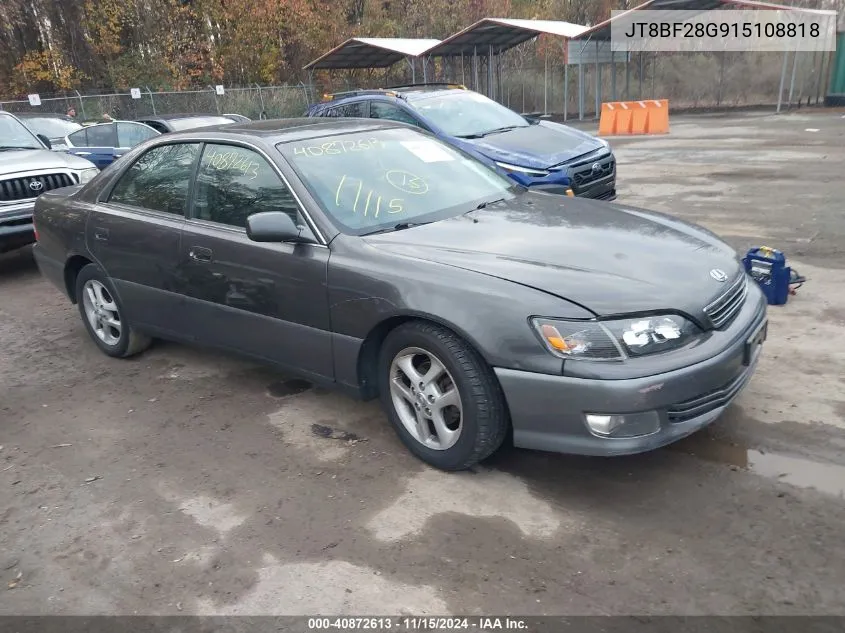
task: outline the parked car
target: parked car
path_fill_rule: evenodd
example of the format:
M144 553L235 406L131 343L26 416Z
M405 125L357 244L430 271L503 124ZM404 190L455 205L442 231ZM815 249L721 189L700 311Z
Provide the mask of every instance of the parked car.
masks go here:
M486 157L521 185L554 193L567 194L570 187L576 196L612 200L616 198L616 162L608 142L568 126L545 120L527 118L478 93L455 84L415 84L382 90L362 90L327 95L327 101L312 105L305 114L312 117L363 117L395 120L419 127L462 149L472 149Z
M151 336L213 346L240 353L362 398L380 397L392 425L406 446L422 460L445 470L464 469L495 452L511 429L516 446L571 453L617 455L654 449L694 432L716 419L752 376L766 332L766 301L730 247L706 230L666 215L607 203L531 191L488 169L467 154L416 129L390 121L301 119L205 129L154 138L135 148L83 188L44 194L35 203L36 259L42 272L75 302L93 342L108 356L127 357L146 349Z
M155 116L136 119L136 120L149 126L162 133L176 132L203 127L230 124L236 121L228 115L206 114L167 114Z
M16 116L35 134L41 134L48 138L51 144L51 149L55 151L63 151L67 149L65 142L65 137L70 134L82 128L83 126L67 115L48 113L21 113Z
M15 116L7 112L0 111L0 252L6 252L32 243L34 239L32 216L36 197L46 191L86 183L100 171L90 161L62 153L50 151L50 140L45 136L35 134Z
M159 134L159 132L143 124L131 121L113 121L86 126L67 136L65 142L68 153L86 158L101 168L108 166L131 148L140 143Z
M250 118L240 114L230 113L221 115L232 120L236 122L251 122Z

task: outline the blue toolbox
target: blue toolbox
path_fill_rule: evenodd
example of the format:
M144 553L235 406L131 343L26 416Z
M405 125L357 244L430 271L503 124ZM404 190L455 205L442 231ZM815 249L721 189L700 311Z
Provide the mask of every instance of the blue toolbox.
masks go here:
M743 259L745 269L758 284L767 298L767 302L772 305L782 305L786 303L790 294L795 294L795 290L803 284L806 280L786 265L786 258L782 252L765 246L750 249Z

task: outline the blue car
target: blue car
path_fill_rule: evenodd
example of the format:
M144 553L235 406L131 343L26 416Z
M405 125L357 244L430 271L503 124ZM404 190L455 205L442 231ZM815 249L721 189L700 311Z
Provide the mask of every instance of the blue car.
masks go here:
M105 123L86 126L66 136L64 143L68 153L83 157L92 162L101 169L109 165L134 146L160 133L149 126L142 123L127 121L113 121Z
M416 84L376 90L361 90L327 95L323 102L312 105L305 114L311 117L357 117L390 119L417 126L495 166L521 185L550 192L612 201L616 196L616 160L607 142L568 126L549 121L527 118L478 93L456 84Z

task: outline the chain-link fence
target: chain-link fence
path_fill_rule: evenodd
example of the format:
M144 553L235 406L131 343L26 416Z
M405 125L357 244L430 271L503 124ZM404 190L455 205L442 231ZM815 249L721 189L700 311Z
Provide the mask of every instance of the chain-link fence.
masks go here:
M552 114L562 118L595 117L600 102L648 99L668 99L672 109L722 109L759 106L774 107L780 94L784 105L809 105L823 102L832 56L827 53L790 53L785 61L783 53L758 52L690 53L633 53L627 62L573 64L567 66L552 59L546 60L533 44L504 52L488 73L487 59L480 55L475 63L471 57L428 60L426 80L460 83L489 96L518 112ZM320 74L312 94L318 95L347 90L383 87L412 81L409 65L401 63L385 71L336 71ZM424 81L419 67L416 72L416 82Z
M213 87L181 91L153 91L142 87L139 99L129 93L41 95L41 106L31 106L28 100L0 101L0 108L13 112L43 112L64 113L73 106L79 120L96 120L107 114L114 119L130 119L159 114L192 113L238 113L254 119L302 116L308 105L326 93L363 88L383 87L415 81L448 81L460 83L488 95L518 112L552 114L562 118L594 117L601 102L618 100L669 99L672 109L700 108L704 109L775 105L781 96L784 104L817 104L823 100L832 57L826 53L800 53L786 57L781 53L633 53L628 63L569 65L545 58L532 42L504 53L488 72L486 57L477 58L477 71L470 57L428 60L423 74L420 61L414 75L409 64L400 63L387 70L343 71L321 72L308 84L227 88L219 96Z
M95 120L107 115L116 120L130 120L145 116L184 113L238 113L253 119L282 118L302 115L311 100L311 96L305 84L278 86L258 86L239 88L225 88L223 95L218 95L213 87L195 90L155 92L145 88L140 90L140 98L133 98L130 92L88 95L75 92L58 95L40 95L41 106L32 106L28 100L0 101L0 108L15 113L65 113L71 108L75 109L78 120Z

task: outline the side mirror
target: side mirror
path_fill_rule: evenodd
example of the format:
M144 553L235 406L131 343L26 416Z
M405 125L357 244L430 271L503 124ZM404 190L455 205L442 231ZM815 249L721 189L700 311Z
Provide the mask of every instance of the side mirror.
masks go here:
M36 136L38 137L41 142L45 145L47 149L52 149L52 145L49 138L46 136L42 134L37 134Z
M275 212L262 212L251 215L247 218L246 232L249 239L258 242L314 243L311 238L301 235L305 227L297 227L287 213Z

